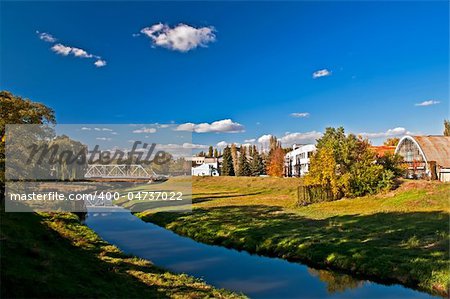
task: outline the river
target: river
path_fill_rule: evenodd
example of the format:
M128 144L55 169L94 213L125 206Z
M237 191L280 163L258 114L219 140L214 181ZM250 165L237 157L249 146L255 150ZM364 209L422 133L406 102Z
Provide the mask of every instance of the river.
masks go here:
M115 245L126 253L134 255L151 261L156 265L175 272L180 272L204 279L207 283L219 288L223 288L243 293L252 298L402 298L432 298L428 294L409 289L399 285L385 285L363 280L358 280L350 276L331 271L311 269L304 265L290 262L277 258L264 257L222 247L203 244L177 234L153 224L144 222L133 215L127 210L120 208L91 208L89 212L85 223L106 241Z

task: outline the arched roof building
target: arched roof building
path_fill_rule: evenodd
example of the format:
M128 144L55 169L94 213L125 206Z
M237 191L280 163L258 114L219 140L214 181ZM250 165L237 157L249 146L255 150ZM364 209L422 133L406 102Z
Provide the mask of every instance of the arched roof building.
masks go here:
M395 152L403 157L405 163L407 163L410 175L413 175L418 177L437 178L445 181L450 180L450 136L404 136L399 142L396 148Z

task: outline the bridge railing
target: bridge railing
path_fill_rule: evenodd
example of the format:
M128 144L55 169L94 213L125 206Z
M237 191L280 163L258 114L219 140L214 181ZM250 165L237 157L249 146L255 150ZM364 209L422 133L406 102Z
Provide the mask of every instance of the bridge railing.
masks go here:
M92 164L88 165L86 173L84 178L116 178L139 179L149 179L156 175L155 171L145 169L142 165L136 164L112 165Z

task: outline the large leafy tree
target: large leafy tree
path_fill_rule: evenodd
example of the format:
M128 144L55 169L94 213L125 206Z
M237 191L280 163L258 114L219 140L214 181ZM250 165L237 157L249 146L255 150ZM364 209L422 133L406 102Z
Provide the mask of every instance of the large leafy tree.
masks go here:
M339 181L336 162L332 148L327 146L316 152L316 154L311 157L309 173L305 178L305 185L315 185L326 186L330 188L335 195L339 194L342 188L342 183Z
M16 96L7 91L0 91L0 131L2 143L5 141L5 130L6 124L38 124L55 123L55 118L54 111L50 108L41 103L33 102L31 100Z
M317 141L317 150L311 161L310 171L305 179L305 185L317 185L324 186L331 189L335 199L345 195L351 197L374 193L384 189L388 189L393 186L395 178L400 172L397 167L397 164L400 160L394 157L390 157L379 158L370 148L370 144L368 140L357 137L352 134L346 135L344 130L341 126L340 128L327 128L325 134Z
M65 157L58 162L53 168L55 178L61 180L70 180L83 179L86 171L87 165L86 159L80 159L83 157L87 157L88 152L86 146L80 142L73 140L66 135L62 135L55 138L49 142L49 147L57 146L59 155ZM167 162L165 166L169 166Z
M0 91L0 133L1 137L0 148L0 178L1 188L0 193L2 197L4 196L5 168L5 142L6 124L40 124L55 123L55 118L54 111L50 108L41 103L33 102L30 100L14 95L10 92L6 91Z

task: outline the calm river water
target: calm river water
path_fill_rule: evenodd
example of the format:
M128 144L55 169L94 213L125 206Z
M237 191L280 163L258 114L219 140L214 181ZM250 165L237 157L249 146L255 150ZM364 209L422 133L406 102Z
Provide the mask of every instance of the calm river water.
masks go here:
M208 283L215 286L243 293L252 298L396 298L431 298L429 295L397 285L384 285L368 281L362 281L336 272L312 269L302 264L289 262L282 259L263 257L221 247L202 244L188 238L177 235L170 231L153 224L144 222L126 210L119 208L108 208L94 208L89 211L86 224L100 235L103 239L119 248L125 252L151 261L156 265L163 267L174 272L183 272L203 279Z

